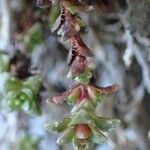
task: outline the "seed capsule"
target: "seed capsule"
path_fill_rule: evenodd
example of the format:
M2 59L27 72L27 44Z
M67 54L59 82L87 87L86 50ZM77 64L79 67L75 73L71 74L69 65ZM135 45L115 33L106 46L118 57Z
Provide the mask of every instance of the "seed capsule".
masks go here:
M84 124L79 124L81 125L76 125L75 129L75 133L77 138L82 140L87 139L90 137L91 133L91 131L88 125Z

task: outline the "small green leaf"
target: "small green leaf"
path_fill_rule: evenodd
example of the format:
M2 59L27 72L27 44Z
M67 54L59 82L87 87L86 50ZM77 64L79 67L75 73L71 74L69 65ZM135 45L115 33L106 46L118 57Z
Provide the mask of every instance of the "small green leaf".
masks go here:
M69 122L71 121L71 117L67 117L65 118L60 122L49 123L45 125L45 129L49 131L57 132L61 132L65 130L68 126Z
M64 133L57 139L57 143L60 144L66 144L72 141L73 138L75 134L74 127L70 126L64 131Z
M101 131L105 132L106 131L110 131L117 127L118 125L119 127L120 121L117 119L111 119L99 117L91 113L92 117L94 120L96 127L100 129Z
M78 82L81 82L83 84L88 84L92 76L92 73L90 69L88 67L83 74L82 72L82 74L77 76L76 78L75 76L75 80Z
M84 124L93 124L94 123L92 118L88 112L84 110L80 110L80 111L76 113L75 112L73 117L72 120L69 125Z
M106 143L107 139L107 137L97 128L91 125L89 125L92 131L92 139L93 143L101 144Z
M72 112L76 112L82 109L89 111L94 111L96 107L96 106L93 102L93 101L85 99L86 100L82 100L78 105L74 105L76 106L72 109Z
M42 43L43 42L42 27L40 23L35 23L26 33L24 37L24 40L25 46L28 51L32 51L35 46Z

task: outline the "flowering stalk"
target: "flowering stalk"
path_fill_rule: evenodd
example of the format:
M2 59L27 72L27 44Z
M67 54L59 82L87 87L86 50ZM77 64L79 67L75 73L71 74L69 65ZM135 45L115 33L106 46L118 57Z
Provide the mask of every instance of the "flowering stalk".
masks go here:
M53 33L55 30L61 36L63 40L70 40L71 47L69 51L68 60L68 65L71 66L69 71L68 76L73 78L76 82L74 86L59 95L53 96L47 99L47 103L57 103L55 104L61 103L65 101L69 104L73 106L73 108L70 115L59 122L50 123L45 126L47 130L57 132L63 132L61 136L58 138L57 143L60 144L64 144L72 142L75 150L87 150L91 149L91 145L94 143L102 144L107 139L103 133L103 132L112 130L120 124L120 121L117 119L112 119L100 117L95 114L95 110L98 103L102 101L103 97L117 91L118 89L118 85L113 85L106 87L99 87L92 83L93 71L95 67L91 60L92 55L92 51L85 45L81 38L80 34L86 32L86 26L82 19L76 14L81 11L88 11L94 8L85 1L79 0L54 0L50 3L59 5L61 12L52 29ZM42 4L47 6L48 0L43 1L39 0L40 5Z

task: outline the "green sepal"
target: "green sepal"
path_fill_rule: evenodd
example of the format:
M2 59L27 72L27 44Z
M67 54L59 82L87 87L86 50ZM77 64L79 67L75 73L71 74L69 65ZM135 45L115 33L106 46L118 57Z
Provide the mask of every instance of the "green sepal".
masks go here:
M57 140L57 143L60 144L65 144L70 143L75 135L75 130L73 126L69 126L62 134Z
M76 100L77 100L76 97L76 96L69 95L67 99L67 103L70 105L74 105Z
M97 128L95 126L89 125L92 131L92 135L91 136L93 143L101 144L106 143L107 139L107 137Z
M81 110L78 112L74 113L74 115L72 119L72 120L69 125L84 124L93 124L94 122L94 121L90 115L86 110Z
M83 73L80 75L79 75L76 77L75 78L76 81L81 83L84 84L88 84L92 76L92 72L90 68L88 68L83 72L85 73Z
M56 132L61 132L65 130L68 126L68 125L72 118L71 117L67 117L65 118L61 121L60 122L56 122L52 123L52 122L49 123L44 126L46 130Z
M116 119L112 119L99 117L97 116L93 113L91 113L91 115L94 121L96 127L100 129L100 130L104 132L113 130L114 129L118 126L119 126L120 122L120 120Z
M48 17L49 19L49 24L51 28L52 28L52 27L54 24L56 20L59 16L60 12L59 6L55 5L54 4L52 8L51 6L50 12Z
M78 105L74 105L76 106L72 109L72 112L76 112L82 109L89 111L94 111L97 105L92 101L90 100L84 99L86 100L82 100Z

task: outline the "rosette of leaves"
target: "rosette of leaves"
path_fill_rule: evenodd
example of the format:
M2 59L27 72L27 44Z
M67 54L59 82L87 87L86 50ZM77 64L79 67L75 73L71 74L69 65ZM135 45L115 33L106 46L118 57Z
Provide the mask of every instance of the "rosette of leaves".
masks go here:
M38 99L38 94L40 86L40 77L38 76L34 76L30 77L25 80L21 80L11 76L11 74L7 71L9 71L10 61L8 54L0 52L0 84L1 82L0 91L0 107L4 108L5 107L11 111L17 111L21 109L23 109L25 112L33 114L40 114L41 112Z
M33 76L28 78L24 81L22 81L13 77L9 76L5 82L4 85L5 97L7 101L7 105L9 110L12 111L17 111L21 109L28 113L35 114L40 114L41 112L38 99L38 93L40 86L40 80L39 76Z

